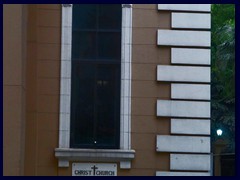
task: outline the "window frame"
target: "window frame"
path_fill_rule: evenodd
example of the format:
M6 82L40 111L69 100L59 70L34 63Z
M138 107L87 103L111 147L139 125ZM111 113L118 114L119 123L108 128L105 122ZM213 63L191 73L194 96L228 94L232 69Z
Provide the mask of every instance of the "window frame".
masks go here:
M58 167L69 167L69 161L79 161L84 160L103 161L120 162L120 168L125 169L131 168L131 161L135 156L135 151L131 149L131 77L131 68L132 46L132 4L122 4L122 22L121 53L121 76L120 109L120 149L84 149L70 148L70 120L71 80L71 65L72 31L72 12L73 4L62 4L62 20L61 55L61 65L60 88L60 100L59 123L59 147L55 149L55 156L59 159Z
M86 4L78 4L73 6L72 29L72 78L71 94L70 133L70 148L109 149L119 149L120 139L120 106L121 62L121 35L122 13L122 8L121 4ZM110 92L106 94L104 99L100 96L102 100L99 99L98 95L100 88L100 86L96 84L97 79L102 78L98 74L104 66L104 74L108 68L108 72L113 74L107 76L112 84ZM79 83L80 79L87 80L77 76L80 72L79 68L87 69L91 67L92 69L87 72L91 72L91 81L90 79L87 84ZM104 135L104 132L100 133L99 127L104 120L108 121L102 124L102 128L110 128L111 123L111 135ZM111 102L102 117L99 116L100 110L106 102ZM80 90L90 93L86 100L87 94L86 94L78 98ZM89 113L85 114L88 118L84 118L84 114L79 113L87 107ZM84 104L80 103L84 98L85 100ZM113 117L111 119L107 119L108 115ZM87 85L90 89L85 89ZM84 119L79 121L79 117ZM85 126L83 129L77 129ZM109 16L110 22L107 21ZM80 107L77 107L77 102ZM104 46L104 52L102 51ZM104 103L101 105L98 103Z

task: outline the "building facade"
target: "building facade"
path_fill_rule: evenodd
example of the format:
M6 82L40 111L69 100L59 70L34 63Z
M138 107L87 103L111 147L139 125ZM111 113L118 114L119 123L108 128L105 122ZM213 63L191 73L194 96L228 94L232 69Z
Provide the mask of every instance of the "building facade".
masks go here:
M210 84L211 80L210 57L211 36L210 32L211 24L211 4L137 4L101 5L92 4L86 5L64 4L39 4L27 5L17 4L11 5L3 4L3 97L4 101L3 116L3 155L4 175L49 176L86 176L90 175L147 176L211 176L210 137Z

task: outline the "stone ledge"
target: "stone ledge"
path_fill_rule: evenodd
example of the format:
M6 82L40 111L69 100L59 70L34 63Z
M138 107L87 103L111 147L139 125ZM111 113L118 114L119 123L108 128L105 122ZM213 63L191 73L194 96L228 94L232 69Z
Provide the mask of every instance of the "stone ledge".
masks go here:
M130 169L131 167L131 160L134 159L135 155L135 150L130 150L110 149L82 149L62 148L56 148L55 151L55 157L57 157L59 161L58 166L61 167L69 167L69 161L87 161L104 162L102 161L109 162L120 162L120 168L123 169Z

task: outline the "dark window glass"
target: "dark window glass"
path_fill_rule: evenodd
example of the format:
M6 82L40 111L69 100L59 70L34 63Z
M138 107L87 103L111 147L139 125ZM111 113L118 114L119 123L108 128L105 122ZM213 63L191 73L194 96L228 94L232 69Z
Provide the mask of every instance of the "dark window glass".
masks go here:
M73 5L73 20L72 43L72 72L71 95L71 133L70 146L73 148L119 148L120 118L120 94L121 50L121 5L92 4L94 5Z
M119 21L119 17L121 17L121 9L118 7L121 5L117 4L102 4L104 5L99 5L99 29L120 29L121 27L121 21Z
M73 31L72 36L73 37L72 42L72 58L75 59L96 59L96 54L97 50L96 43L96 33L94 32L83 31L77 32L79 31Z
M74 29L96 29L97 24L96 20L97 21L96 17L97 15L97 5L91 4L74 4L73 9L73 16L74 20L72 23L73 30ZM75 18L76 17L78 18Z
M99 65L97 68L97 78L96 97L97 118L96 137L98 144L102 146L102 147L106 147L108 143L111 144L116 144L117 142L115 137L118 137L119 119L119 110L120 88L118 79L120 79L119 74L120 76L119 67L116 65Z
M72 63L72 71L74 72L74 76L72 76L72 92L71 97L72 95L71 112L71 126L72 144L81 144L84 146L83 147L93 142L94 138L93 136L94 114L94 93L95 69L94 65L88 64L82 64L78 62L74 61Z
M110 59L117 60L121 55L121 43L118 42L121 42L121 34L118 32L100 32L98 36L98 55L99 59Z

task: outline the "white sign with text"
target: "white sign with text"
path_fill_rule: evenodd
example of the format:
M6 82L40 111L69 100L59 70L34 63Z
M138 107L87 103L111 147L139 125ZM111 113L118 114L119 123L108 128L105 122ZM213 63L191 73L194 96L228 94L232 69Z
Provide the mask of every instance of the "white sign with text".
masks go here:
M117 164L101 163L73 163L72 166L72 176L117 176Z

